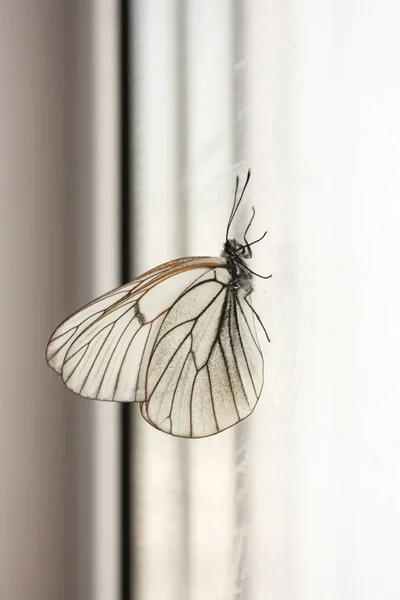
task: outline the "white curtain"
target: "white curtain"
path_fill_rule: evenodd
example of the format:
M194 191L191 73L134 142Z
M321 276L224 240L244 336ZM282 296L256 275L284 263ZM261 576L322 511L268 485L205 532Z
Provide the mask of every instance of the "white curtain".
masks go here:
M251 183L234 234L240 237L253 204L257 210L253 234L269 233L255 248L254 270L273 279L257 282L253 300L273 342L265 344L265 389L253 416L230 431L206 440L181 441L156 432L137 416L134 437L134 550L133 587L139 600L264 600L399 599L397 540L400 536L399 473L400 387L397 370L400 326L398 268L400 117L398 5L392 1L317 2L136 0L133 4L132 48L134 113L132 163L135 200L134 261L137 273L181 254L220 254L236 176L252 168ZM0 94L2 315L0 500L0 597L63 598L118 600L120 596L119 511L119 406L73 398L44 364L43 349L52 328L71 310L118 283L119 122L118 75L119 12L116 0L81 3L37 3L31 12L24 3L8 2L0 13L0 61L3 85Z
M137 193L141 208L139 255L143 269L177 254L181 224L175 208L180 183L176 133L180 107L177 103L177 52L186 52L186 127L187 161L184 182L188 208L188 253L213 254L220 250L236 172L242 176L248 166L254 169L247 202L257 207L256 230L270 230L265 242L256 247L256 270L274 277L258 287L254 300L273 341L266 349L266 389L252 418L242 427L212 439L188 443L166 438L140 425L138 496L141 507L138 531L139 597L328 599L332 598L397 598L400 590L396 575L396 544L400 526L397 424L400 416L397 368L399 323L397 270L399 209L397 161L400 149L399 82L396 65L399 47L396 25L399 10L394 2L218 2L185 2L186 48L176 48L179 2L137 2L136 34L137 86ZM182 475L182 443L187 451L186 475Z

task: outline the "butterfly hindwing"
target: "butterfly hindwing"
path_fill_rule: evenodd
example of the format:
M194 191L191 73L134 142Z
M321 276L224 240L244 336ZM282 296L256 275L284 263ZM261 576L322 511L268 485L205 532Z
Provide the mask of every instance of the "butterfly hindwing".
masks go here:
M204 437L216 434L245 418L253 411L262 390L262 357L258 342L252 311L243 290L229 286L230 276L225 268L215 268L213 273L207 272L186 290L174 304L159 329L147 368L145 402L141 405L142 415L153 426L172 435L184 437ZM247 315L242 305L250 309Z

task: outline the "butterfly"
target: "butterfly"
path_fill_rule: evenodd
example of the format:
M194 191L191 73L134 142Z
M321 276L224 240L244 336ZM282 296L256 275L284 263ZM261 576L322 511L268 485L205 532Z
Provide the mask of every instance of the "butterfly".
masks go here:
M251 302L254 275L266 279L272 276L257 275L245 262L252 257L252 246L262 240L267 232L251 243L246 237L255 215L255 208L244 233L242 244L228 235L250 178L250 169L241 193L238 198L239 180L237 176L233 206L228 222L222 253L220 257L189 257L173 260L156 267L137 277L133 281L99 297L71 315L53 333L47 347L46 358L50 367L60 374L66 386L75 393L87 398L123 402L139 401L143 418L154 427L173 436L189 438L200 438L214 435L240 422L252 413L261 394L264 380L264 361L257 331L261 327L269 342L268 335Z

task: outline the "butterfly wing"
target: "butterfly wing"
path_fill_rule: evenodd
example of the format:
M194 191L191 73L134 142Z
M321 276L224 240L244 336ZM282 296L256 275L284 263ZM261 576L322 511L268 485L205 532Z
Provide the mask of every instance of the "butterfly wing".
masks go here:
M229 286L230 276L226 268L216 266L213 270L205 273L188 287L175 302L165 317L157 332L146 372L145 393L146 401L141 404L142 415L153 426L172 435L191 438L204 437L216 434L250 415L254 409L263 388L263 359L257 336L253 310L244 290Z
M114 290L93 301L64 321L54 332L47 347L47 360L50 366L61 375L66 386L77 394L90 398L121 401L143 401L145 397L145 376L152 349L159 330L170 308L185 289L209 271L224 264L224 258L193 257L174 260L153 269L135 279L130 283Z

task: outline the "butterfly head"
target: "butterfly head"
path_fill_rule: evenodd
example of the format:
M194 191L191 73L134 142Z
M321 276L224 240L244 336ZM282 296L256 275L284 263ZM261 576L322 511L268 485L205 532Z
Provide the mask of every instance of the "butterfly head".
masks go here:
M261 241L265 236L267 231L258 239L251 242L246 237L255 216L255 210L252 206L252 215L243 235L244 243L240 243L235 239L230 239L229 234L230 228L242 200L251 175L251 171L249 168L246 180L241 193L238 198L239 177L236 178L236 185L232 210L227 226L225 243L223 247L222 256L227 260L227 268L231 275L232 279L232 285L238 288L241 287L248 291L252 291L252 274L264 279L269 278L258 274L253 271L247 266L245 261L253 256L251 247Z
M252 252L250 247L247 243L243 244L239 243L236 239L230 239L225 242L224 247L224 252L229 255L234 259L240 258L241 259L248 259L252 257Z

